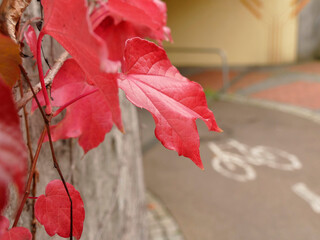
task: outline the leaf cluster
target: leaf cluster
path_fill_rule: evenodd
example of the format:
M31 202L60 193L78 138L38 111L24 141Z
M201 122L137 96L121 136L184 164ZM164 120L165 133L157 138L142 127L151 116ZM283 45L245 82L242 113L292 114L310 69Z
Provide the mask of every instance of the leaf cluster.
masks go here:
M29 229L16 227L22 210L30 191L40 150L44 141L49 141L53 162L62 180L54 180L47 185L45 194L38 197L35 204L35 217L43 225L50 236L57 234L62 237L80 239L85 215L83 203L79 192L70 184L65 182L54 153L52 142L69 138L77 138L85 153L97 147L115 124L120 131L126 131L122 123L118 94L119 88L124 91L128 100L138 107L148 110L152 115L156 124L155 135L165 147L191 159L198 167L203 168L199 151L200 142L195 119L203 120L210 131L221 131L217 125L213 114L208 108L204 92L200 85L182 76L169 60L162 46L162 41L171 39L170 30L166 25L166 6L161 0L109 0L105 2L99 1L88 8L86 0L41 0L44 18L41 31L37 34L31 23L39 18L31 19L18 31L16 40L20 46L6 36L0 35L0 113L0 210L0 215L8 202L8 185L13 182L17 187L21 200L13 226L9 230L9 220L0 216L0 240L11 239L32 239ZM33 154L30 146L26 147L19 125L19 119L12 95L12 88L19 79L22 95L25 91L20 80L20 71L33 94L32 112L39 108L43 117L45 126L39 139L37 151ZM63 64L51 82L51 97L47 93L45 78L54 71L43 74L41 50L42 40L45 35L49 35L61 44L70 56ZM37 64L42 91L36 94L27 73L21 65L20 53L23 40L29 47ZM60 114L65 109L65 117L55 125L51 125L51 120ZM28 171L28 150L31 166ZM155 40L158 44L145 40L147 38ZM28 111L24 105L24 112L27 117ZM20 27L17 20L16 28Z

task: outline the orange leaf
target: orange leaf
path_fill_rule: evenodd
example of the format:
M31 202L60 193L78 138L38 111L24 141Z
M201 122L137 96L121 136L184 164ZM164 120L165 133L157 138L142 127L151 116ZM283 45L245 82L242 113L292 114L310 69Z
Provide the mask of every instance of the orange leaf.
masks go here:
M15 43L8 37L2 34L0 34L0 75L4 81L8 86L13 87L16 82L20 77L20 73L19 64L21 64L21 59L20 55L19 46Z

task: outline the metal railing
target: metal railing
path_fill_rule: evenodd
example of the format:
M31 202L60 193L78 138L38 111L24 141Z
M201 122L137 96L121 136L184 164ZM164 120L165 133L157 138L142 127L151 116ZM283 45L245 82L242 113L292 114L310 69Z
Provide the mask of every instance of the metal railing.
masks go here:
M168 47L164 49L169 53L171 52L182 53L186 53L205 54L214 54L219 55L221 59L223 86L223 91L227 90L230 85L229 78L229 68L227 56L224 50L219 48L206 48L188 47Z

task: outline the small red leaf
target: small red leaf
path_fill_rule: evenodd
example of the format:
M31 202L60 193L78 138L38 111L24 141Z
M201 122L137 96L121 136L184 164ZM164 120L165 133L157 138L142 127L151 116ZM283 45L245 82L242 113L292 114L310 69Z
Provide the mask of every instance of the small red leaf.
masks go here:
M203 168L199 152L199 137L195 121L198 117L203 120L211 131L221 131L217 125L213 113L208 109L205 96L201 86L198 84L189 80L181 75L176 68L172 66L164 50L153 43L139 38L134 38L127 41L124 56L123 75L119 79L119 87L124 90L128 99L137 106L146 109L152 113L156 124L155 135L166 148L177 151L179 155L189 157L198 167Z
M49 34L54 38L66 49L79 65L86 74L88 83L96 85L100 89L104 96L107 104L112 114L112 119L119 129L123 129L121 118L121 113L119 105L118 91L118 87L116 79L116 75L121 63L112 61L108 57L108 52L104 42L94 33L89 18L86 0L44 0L40 2L43 4L44 16L44 25L42 30L42 34Z
M61 180L52 180L46 187L45 195L39 196L36 202L35 207L35 215L38 221L44 226L47 233L51 236L57 234L62 237L66 238L70 236L70 202L68 196ZM69 191L72 200L73 210L73 236L80 239L82 233L85 214L84 206L80 194L71 184L67 183L67 187Z
M23 193L25 186L25 179L27 172L27 153L25 144L20 129L19 117L18 117L12 96L11 89L0 79L0 151L0 192L1 190L0 199L0 213L6 204L7 200L7 185L12 182L14 182L18 188L20 194Z
M15 227L9 230L8 231L9 225L9 220L6 218L2 216L0 216L0 240L30 240L32 239L32 235L29 230L23 227Z
M29 47L32 53L34 58L36 59L37 57L37 37L36 33L34 29L31 25L29 25L27 30L24 34L24 36Z

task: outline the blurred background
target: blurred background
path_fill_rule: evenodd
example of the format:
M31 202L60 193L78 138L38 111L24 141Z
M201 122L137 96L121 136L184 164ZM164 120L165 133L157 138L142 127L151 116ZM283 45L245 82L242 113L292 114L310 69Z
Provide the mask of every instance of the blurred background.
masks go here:
M206 94L208 103L224 133L210 133L201 121L197 122L201 144L200 151L205 170L201 171L189 160L163 148L153 135L154 127L152 116L140 109L139 112L143 149L146 185L148 190L150 233L151 239L160 240L262 240L289 240L312 239L316 240L320 238L320 136L320 38L320 0L310 0L167 0L168 14L168 25L171 29L174 42L163 44L172 63L188 78L201 84Z
M219 0L201 0L197 1L188 0L184 1L166 1L168 9L168 25L171 29L174 43L165 45L169 48L169 56L174 64L180 66L216 66L220 64L220 58L212 54L188 53L192 49L216 48L224 50L228 57L229 64L233 66L249 66L247 65L261 66L296 62L298 60L304 60L319 56L319 43L320 35L318 31L320 20L319 14L320 5L320 1L298 0L281 0L283 1L272 0L267 1L261 0L231 0L227 1ZM171 53L175 48L185 48L185 52L179 54L175 52Z

